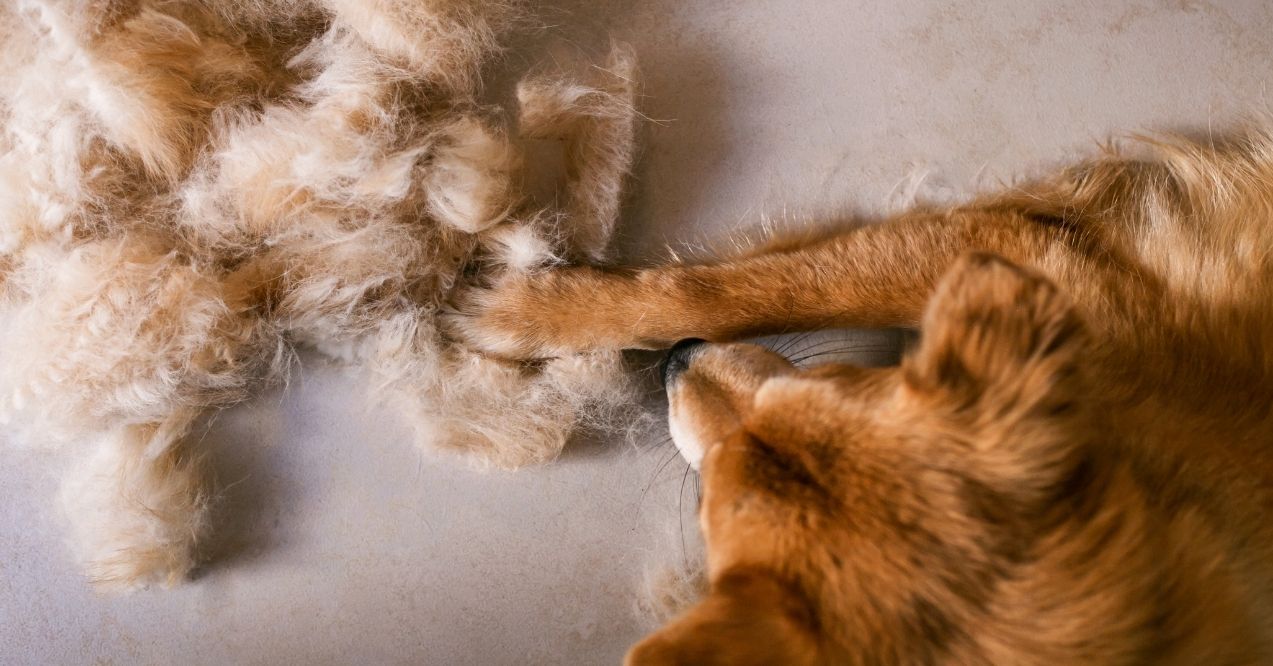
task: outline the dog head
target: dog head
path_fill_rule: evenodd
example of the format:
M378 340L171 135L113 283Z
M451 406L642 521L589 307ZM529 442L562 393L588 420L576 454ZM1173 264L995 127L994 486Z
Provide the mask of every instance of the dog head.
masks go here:
M687 341L670 352L665 368L672 437L687 461L702 471L704 489L699 517L708 548L710 594L703 602L633 648L629 664L920 662L955 653L978 635L988 618L995 587L1030 548L1036 533L1057 517L1054 502L1082 469L1084 432L1090 427L1079 363L1086 343L1085 328L1065 297L1050 282L992 255L971 255L959 260L937 287L925 314L919 343L898 367L871 369L839 364L799 370L780 355L758 346Z

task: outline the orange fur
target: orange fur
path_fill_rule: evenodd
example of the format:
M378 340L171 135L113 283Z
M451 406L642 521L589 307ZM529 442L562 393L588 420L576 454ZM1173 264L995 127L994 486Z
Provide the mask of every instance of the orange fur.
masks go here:
M708 549L710 590L705 600L632 649L628 664L779 663L1247 664L1273 660L1273 531L1267 518L1273 495L1273 177L1273 137L1253 131L1222 144L1174 140L1152 143L1150 159L1109 155L1044 180L947 210L921 211L806 245L717 264L624 270L572 267L508 280L493 289L469 294L451 325L491 352L520 356L627 347L661 347L687 337L713 342L680 348L669 357L668 392L672 437L690 462L700 461L705 489L700 518ZM829 326L920 328L921 340L899 367L878 369L831 365L804 370L762 347L727 342L743 336Z

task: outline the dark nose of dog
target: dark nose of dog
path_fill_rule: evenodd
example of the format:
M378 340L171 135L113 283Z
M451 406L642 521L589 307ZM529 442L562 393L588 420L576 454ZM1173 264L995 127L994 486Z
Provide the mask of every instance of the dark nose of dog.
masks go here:
M661 365L661 377L665 387L687 368L694 354L706 344L705 340L694 338L678 341L668 352Z

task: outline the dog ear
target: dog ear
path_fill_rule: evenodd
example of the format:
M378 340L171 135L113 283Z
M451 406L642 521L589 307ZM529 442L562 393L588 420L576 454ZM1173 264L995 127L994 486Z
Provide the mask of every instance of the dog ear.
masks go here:
M1068 299L1050 281L994 255L978 253L961 257L939 283L923 318L919 347L903 362L904 390L925 412L946 419L949 431L960 434L968 444L982 453L977 464L1038 490L1050 485L1072 460L1074 429L1066 426L1082 412L1082 392L1078 361L1086 345L1086 329Z
M795 592L768 574L747 572L724 577L714 585L709 597L633 647L625 659L625 666L721 665L740 666L768 664L818 664L817 642L807 608Z

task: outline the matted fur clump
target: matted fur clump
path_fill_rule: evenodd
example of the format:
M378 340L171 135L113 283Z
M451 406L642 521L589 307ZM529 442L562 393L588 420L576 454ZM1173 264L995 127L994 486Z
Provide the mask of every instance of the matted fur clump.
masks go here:
M634 140L634 63L629 51L616 46L606 66L577 79L562 73L537 74L519 84L517 132L510 132L498 111L479 104L482 65L524 20L517 5L495 0L264 0L236 4L195 0L19 0L0 9L0 93L3 97L0 172L0 409L8 440L75 446L82 466L65 491L90 576L106 586L180 580L195 564L212 494L197 437L185 437L202 414L243 398L264 381L282 376L295 345L308 346L366 369L372 399L393 404L428 444L465 452L482 463L510 467L551 459L574 427L627 403L630 395L617 354L579 354L532 367L488 359L448 340L435 324L454 288L505 271L530 271L564 257L601 258L615 215ZM531 204L521 187L530 164L522 137L562 141L567 179L552 210Z

